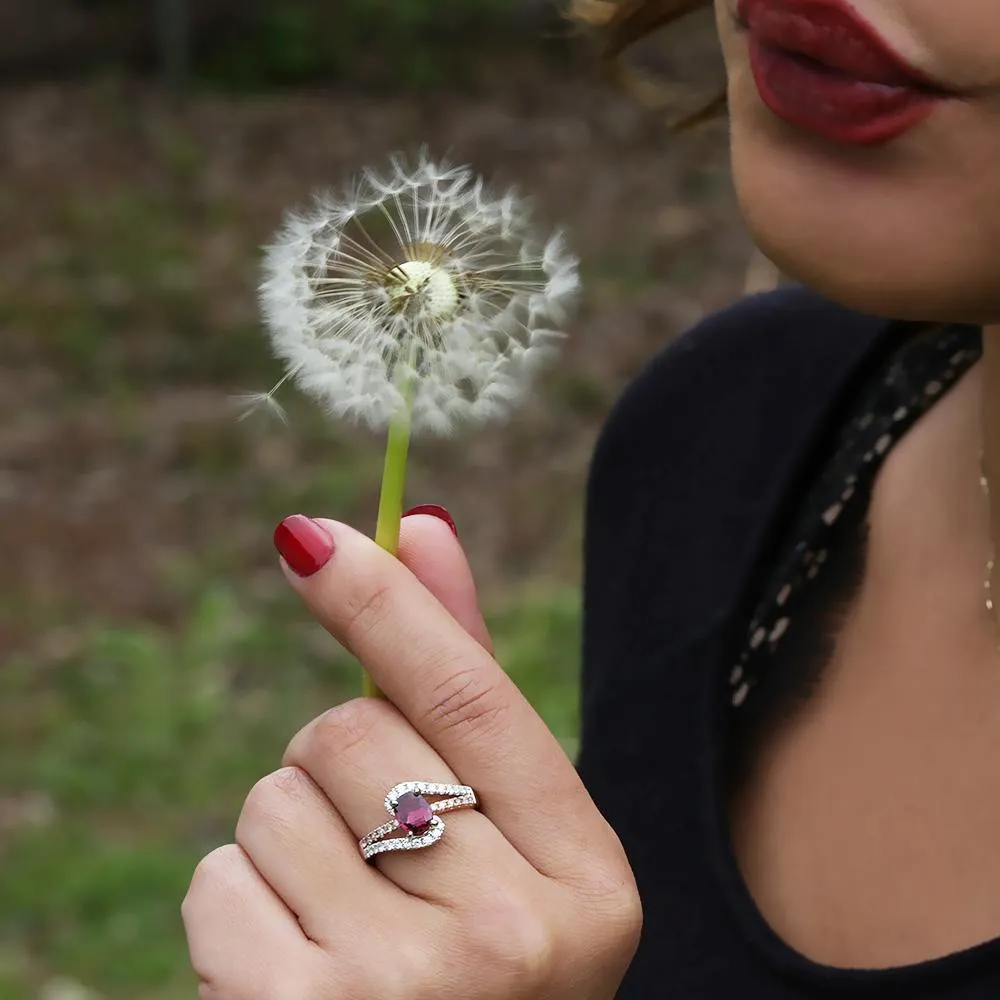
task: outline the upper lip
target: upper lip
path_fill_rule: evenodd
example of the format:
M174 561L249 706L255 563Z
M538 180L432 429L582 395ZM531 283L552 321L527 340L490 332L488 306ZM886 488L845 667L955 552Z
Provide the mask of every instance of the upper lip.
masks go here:
M758 43L808 58L829 68L866 82L944 93L944 88L898 55L882 37L843 0L739 0L738 19Z

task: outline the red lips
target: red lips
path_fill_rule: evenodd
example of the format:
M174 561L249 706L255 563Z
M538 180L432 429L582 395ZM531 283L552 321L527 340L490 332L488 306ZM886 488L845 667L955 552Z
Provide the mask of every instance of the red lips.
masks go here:
M897 54L844 0L741 0L738 14L748 34L751 67L761 99L776 116L801 128L836 141L866 145L889 141L922 121L946 95L940 88Z

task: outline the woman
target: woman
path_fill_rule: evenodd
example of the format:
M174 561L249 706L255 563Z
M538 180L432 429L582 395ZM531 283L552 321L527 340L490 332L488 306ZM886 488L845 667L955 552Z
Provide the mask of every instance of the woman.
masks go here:
M594 455L588 495L583 744L576 771L494 661L460 545L440 518L406 517L401 566L344 524L291 517L275 535L289 579L324 625L359 656L391 701L356 700L322 715L291 740L283 765L250 792L235 838L200 864L182 909L203 998L471 998L551 1000L867 997L983 998L1000 996L1000 632L990 596L1000 483L1000 357L995 346L1000 309L1000 5L979 0L716 0L716 16L726 62L734 176L746 220L767 255L805 285L750 299L704 322L653 361L614 409ZM407 779L469 785L479 806L448 814L446 834L429 849L391 850L365 863L357 841L386 820L385 791ZM690 0L627 0L616 10L588 2L586 12L609 21L612 50L698 5ZM442 827L426 786L390 798L391 827L363 843L433 840Z

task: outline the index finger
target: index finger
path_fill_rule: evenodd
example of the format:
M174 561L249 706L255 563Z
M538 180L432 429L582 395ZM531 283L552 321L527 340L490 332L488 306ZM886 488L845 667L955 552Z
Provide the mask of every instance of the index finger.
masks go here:
M328 532L335 552L320 569L305 579L286 569L286 575L324 627L359 659L381 689L460 778L477 790L483 810L521 854L541 873L555 877L579 872L581 851L592 855L613 835L588 795L574 767L549 729L498 664L455 620L407 568L364 535L343 523L320 519L312 522L313 529Z

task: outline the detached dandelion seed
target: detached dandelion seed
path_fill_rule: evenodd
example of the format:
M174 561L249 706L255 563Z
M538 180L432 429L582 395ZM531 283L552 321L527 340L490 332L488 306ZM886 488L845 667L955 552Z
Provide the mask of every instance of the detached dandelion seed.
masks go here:
M384 174L367 169L344 195L317 195L310 212L289 215L265 255L260 300L275 354L286 364L286 376L335 416L389 431L375 540L394 555L397 549L410 433L451 434L461 425L480 424L506 416L522 397L533 373L553 355L579 288L578 265L560 234L538 239L528 205L513 192L495 193L467 167L436 163L423 151L412 161L395 156ZM273 391L257 398L273 408ZM366 693L377 693L367 681Z

